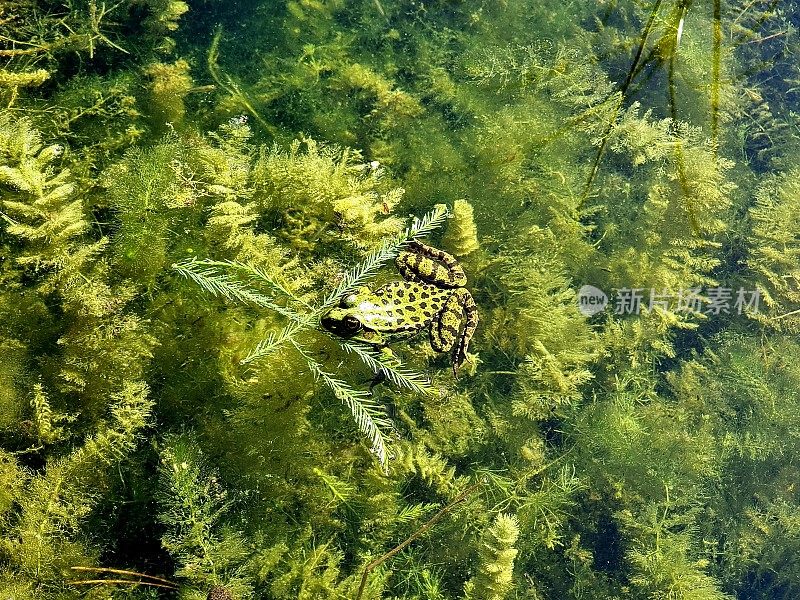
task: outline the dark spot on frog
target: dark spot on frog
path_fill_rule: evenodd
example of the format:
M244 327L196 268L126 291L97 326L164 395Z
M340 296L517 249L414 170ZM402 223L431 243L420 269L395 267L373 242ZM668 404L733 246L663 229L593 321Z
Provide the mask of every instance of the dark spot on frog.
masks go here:
M455 336L459 333L457 328L447 324L443 324L439 327L441 331L445 331L453 336Z

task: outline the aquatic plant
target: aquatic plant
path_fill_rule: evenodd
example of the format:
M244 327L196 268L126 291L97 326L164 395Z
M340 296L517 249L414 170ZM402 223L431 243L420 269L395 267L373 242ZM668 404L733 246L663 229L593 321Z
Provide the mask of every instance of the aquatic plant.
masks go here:
M797 201L800 182L800 171L794 169L788 172L765 179L756 192L756 200L750 211L753 232L748 266L758 277L760 295L768 312L751 311L751 316L768 326L781 330L796 331L800 321L800 250L797 232Z
M343 241L357 249L371 249L382 243L385 237L399 234L403 223L392 213L404 195L403 188L385 186L386 173L379 163L364 161L360 153L351 149L332 145L319 144L313 139L292 140L287 152L275 146L268 152L263 152L252 168L260 207L276 214L283 224L278 234L286 240L294 250L309 254L319 243L339 244Z
M76 253L76 239L87 231L88 225L83 215L83 203L75 197L75 187L66 168L54 173L53 165L65 149L57 145L44 146L38 132L26 118L13 122L5 112L0 118L0 152L2 152L3 164L0 168L0 183L14 191L3 199L4 217L8 225L7 232L25 242L28 252L17 258L18 262L36 272L75 278L87 253Z
M504 600L511 588L514 561L517 551L514 545L519 535L519 526L514 516L499 514L493 524L484 534L481 545L481 558L480 573L466 584L464 600Z
M156 120L155 131L162 131L168 126L180 129L185 113L185 96L193 87L191 77L189 73L190 67L187 61L180 59L173 64L155 63L148 66L145 72L151 79L150 92L151 113Z
M63 457L50 459L45 470L37 474L18 469L17 474L23 478L24 486L12 486L18 491L15 499L23 508L10 520L5 523L7 533L3 545L5 553L13 558L4 569L6 575L15 573L29 582L31 592L55 587L63 589L64 583L60 574L63 569L74 564L84 564L93 560L91 547L78 535L80 524L102 498L102 491L108 484L110 468L116 465L134 449L142 429L148 425L153 404L143 383L127 385L112 398L111 422L87 438L84 444ZM11 593L6 584L4 593Z
M3 7L4 18L0 26L3 36L0 58L22 59L23 63L30 58L53 62L60 55L72 52L85 53L92 59L99 48L111 48L117 51L127 52L113 40L118 37L113 24L122 12L122 3L110 6L90 0L88 2L74 3L55 2L48 6L49 11L39 17L36 6L23 1L14 1Z
M185 581L204 595L206 590L217 589L220 596L223 590L230 595L247 596L251 591L242 572L243 564L250 554L240 533L221 523L221 519L231 508L234 502L221 486L216 475L209 470L202 452L190 435L178 435L166 439L160 451L159 478L159 520L166 528L161 540L163 548L180 564L174 575Z
M445 249L456 257L462 259L476 251L480 248L477 236L477 229L474 218L474 208L465 200L459 199L453 202L452 216L443 235L442 244Z

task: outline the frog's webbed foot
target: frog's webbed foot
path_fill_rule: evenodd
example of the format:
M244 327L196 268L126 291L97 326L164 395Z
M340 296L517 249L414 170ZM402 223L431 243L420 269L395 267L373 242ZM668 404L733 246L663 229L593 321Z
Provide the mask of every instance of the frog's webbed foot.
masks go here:
M400 362L389 346L382 346L379 350L381 358L380 362L388 366L399 366ZM387 381L386 373L381 369L374 374L369 386L369 392L372 396L375 387Z
M470 292L464 288L459 288L448 298L439 314L435 317L431 325L431 347L438 352L452 351L453 374L457 376L457 370L466 361L468 346L478 324L478 313L476 304Z
M368 390L370 395L374 395L374 388L379 385L383 383L387 380L386 376L383 371L378 371L374 376L370 382Z

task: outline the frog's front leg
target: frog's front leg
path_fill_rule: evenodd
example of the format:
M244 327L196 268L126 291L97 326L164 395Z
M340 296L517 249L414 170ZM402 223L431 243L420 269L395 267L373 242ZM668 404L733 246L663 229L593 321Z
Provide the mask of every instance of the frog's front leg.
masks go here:
M468 346L478 324L478 313L476 304L470 292L464 288L457 288L447 299L442 309L436 316L431 325L431 347L438 352L444 352L452 350L452 361L454 374L456 374L459 367L466 361Z
M396 264L403 278L408 281L429 283L440 287L455 288L464 286L467 281L466 275L462 267L453 256L448 253L416 241L409 243L409 250L401 253L396 260Z

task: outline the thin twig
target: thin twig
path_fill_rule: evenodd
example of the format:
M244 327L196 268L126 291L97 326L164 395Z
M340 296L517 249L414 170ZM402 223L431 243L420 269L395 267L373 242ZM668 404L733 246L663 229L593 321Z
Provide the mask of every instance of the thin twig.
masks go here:
M96 579L92 580L73 580L69 582L72 585L82 585L105 584L130 584L147 586L161 588L176 590L178 587L174 585L169 585L158 583L139 580L119 579Z
M73 566L69 568L74 571L98 573L109 573L117 575L127 575L142 578L148 581L125 579L108 579L86 580L75 580L69 582L73 584L80 585L94 583L130 583L175 589L178 587L174 582L160 577L133 571L121 569L100 567L78 566Z
M218 64L220 38L222 34L222 30L220 26L212 39L212 42L207 54L207 69L218 86L238 101L247 111L263 128L268 133L273 137L277 137L277 128L265 120L255 108L249 98L240 88L231 76L221 70Z
M638 67L648 38L661 4L663 0L656 0L651 11L648 21L644 29L635 55L625 80L619 90L619 100L614 112L614 116L609 122L602 136L600 145L596 153L590 169L590 173L581 198L582 205L588 198L600 167L600 163L605 152L610 134L613 129L626 96L627 91L638 71Z
M753 39L743 43L743 45L754 43L759 43L785 35L788 33L788 29L787 31L783 31L777 32L766 37Z
M772 318L771 320L779 320L789 316L792 316L800 313L800 309L799 309L773 317Z
M465 500L482 486L483 482L481 481L469 487L456 496L454 500L440 510L425 523L402 542L386 553L368 564L364 569L358 590L355 600L360 600L364 590L368 576L373 570L387 560L400 552L412 542L430 529L457 505Z

